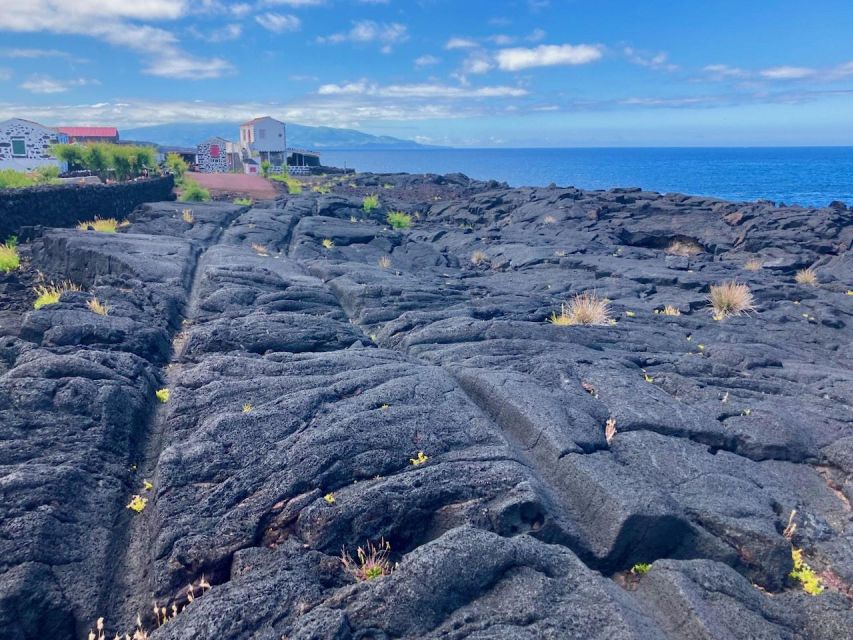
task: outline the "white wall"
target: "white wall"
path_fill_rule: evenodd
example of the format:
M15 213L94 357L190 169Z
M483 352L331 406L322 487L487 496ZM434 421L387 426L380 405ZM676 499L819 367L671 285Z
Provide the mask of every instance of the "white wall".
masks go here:
M0 123L0 169L13 169L19 171L27 172L41 166L52 165L62 168L62 164L48 153L50 145L57 142L57 133L38 124L18 119L12 119ZM12 156L12 138L23 138L25 142L25 157Z

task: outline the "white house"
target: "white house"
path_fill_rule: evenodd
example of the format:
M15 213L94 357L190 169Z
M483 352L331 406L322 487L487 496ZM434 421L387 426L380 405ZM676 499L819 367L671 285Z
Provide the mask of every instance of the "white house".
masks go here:
M12 169L24 172L29 172L41 166L52 165L62 168L62 163L50 154L50 145L67 141L67 137L56 130L27 120L14 118L0 123L0 169Z
M287 153L285 123L268 116L250 120L240 126L240 138L239 142L246 172L249 172L250 163L246 164L245 160L254 160L259 164L265 161L270 162L272 172L281 172L285 166Z

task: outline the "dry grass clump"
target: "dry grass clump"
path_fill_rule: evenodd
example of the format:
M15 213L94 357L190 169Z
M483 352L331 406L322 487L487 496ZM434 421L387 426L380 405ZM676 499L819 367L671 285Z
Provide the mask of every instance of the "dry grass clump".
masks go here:
M370 581L390 574L393 570L389 558L391 548L389 543L382 538L378 545L368 542L366 549L358 546L356 559L352 558L346 550L342 549L341 561L346 571L359 582Z
M191 209L182 209L182 219L185 223L190 224L194 224L194 215Z
M38 310L45 306L52 305L58 303L63 294L72 291L82 291L81 287L69 281L57 283L43 283L33 287L37 297L34 303L34 309Z
M704 247L693 239L675 239L665 248L665 253L672 255L685 256L692 256L704 252Z
M744 265L744 269L753 272L757 272L763 268L763 263L760 259L754 258L747 261Z
M0 272L8 273L19 268L20 266L20 257L17 248L17 240L13 237L0 246Z
M608 445L611 443L617 432L616 426L616 422L615 418L611 417L606 421L605 428L605 435L606 441Z
M123 223L120 225L116 219L114 218L101 219L96 217L95 220L79 222L76 229L83 231L93 230L97 232L106 233L116 233L116 231L119 226L127 226Z
M109 306L100 302L97 298L93 298L87 302L87 306L90 311L99 315L107 316L109 311Z
M548 224L553 224L557 222L557 220L555 216L549 214L549 215L544 216L543 221L543 223Z
M681 314L679 309L673 305L670 304L665 306L661 313L667 316L680 316Z
M392 262L389 256L381 256L378 261L378 266L383 269L387 269L391 267Z
M711 285L709 298L715 319L720 320L730 316L740 315L754 309L754 300L751 291L747 285L731 281L716 285Z
M594 291L575 295L569 304L562 303L560 314L553 313L549 320L553 324L560 326L587 325L603 325L612 323L609 303L606 299L600 298Z
M263 256L269 256L269 251L266 246L259 243L251 243L251 247L258 255Z
M326 238L324 239L323 239L321 243L324 248L328 250L330 250L335 247L334 241L332 239Z
M471 258L471 263L475 265L479 265L483 263L488 261L489 259L486 253L480 250L477 250L472 253Z
M818 285L817 272L812 268L806 268L798 271L795 276L795 281L799 284L814 286Z

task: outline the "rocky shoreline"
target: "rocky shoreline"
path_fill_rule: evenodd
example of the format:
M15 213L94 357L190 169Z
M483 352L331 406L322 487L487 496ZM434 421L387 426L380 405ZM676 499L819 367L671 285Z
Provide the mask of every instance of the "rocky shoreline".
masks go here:
M323 189L259 205L153 203L138 208L116 235L52 228L23 249L27 270L0 276L0 626L4 639L85 638L103 616L107 635L134 631L138 614L151 639L384 639L389 638L834 639L849 637L853 628L853 326L853 212L842 205L810 209L622 189L516 188L466 177L392 175L346 176ZM548 320L578 293L594 291L609 301L612 321L600 326L558 326ZM708 305L709 287L729 280L749 285L756 309L743 315L715 320ZM54 282L73 282L84 290L65 293L59 303L32 310L35 271ZM357 547L379 549L376 576L347 570L342 555L359 565ZM411 215L411 227L394 230L386 221L390 210ZM814 269L816 283L796 282L801 269ZM109 307L106 316L90 310L93 296ZM362 197L375 194L380 206L367 212Z

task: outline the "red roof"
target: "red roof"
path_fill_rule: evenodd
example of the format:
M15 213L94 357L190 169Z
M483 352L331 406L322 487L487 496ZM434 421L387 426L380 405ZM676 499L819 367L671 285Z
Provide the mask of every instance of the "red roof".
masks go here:
M73 138L82 137L109 138L118 136L117 128L113 127L58 127L59 132L63 133Z

